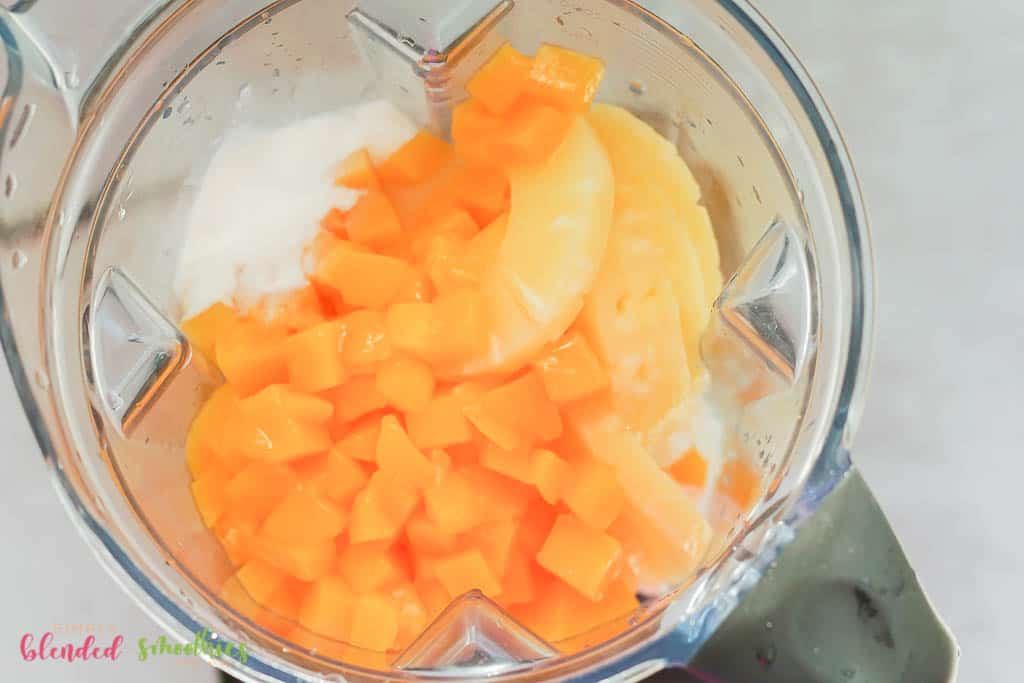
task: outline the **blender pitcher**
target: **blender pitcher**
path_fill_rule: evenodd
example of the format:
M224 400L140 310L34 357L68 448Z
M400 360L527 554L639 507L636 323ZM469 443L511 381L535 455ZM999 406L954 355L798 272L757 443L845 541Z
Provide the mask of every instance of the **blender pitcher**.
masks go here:
M109 0L98 4L57 0L2 0L0 9L6 77L0 114L2 341L21 399L67 512L111 574L163 628L185 643L202 633L247 646L247 658L210 660L243 680L639 680L667 667L688 667L699 676L732 681L943 681L955 678L955 643L923 595L891 531L849 459L848 449L861 407L871 338L872 266L865 212L849 159L833 120L802 67L766 21L744 0L277 0ZM210 381L180 330L172 283L196 176L223 133L241 125L274 126L374 97L387 98L420 124L444 134L467 78L506 40L527 54L548 42L597 56L608 66L598 99L628 108L675 144L697 177L720 244L727 281L702 344L713 399L723 412L726 444L760 472L760 498L747 510L709 499L716 540L697 574L607 629L583 635L572 647L542 641L477 594L459 597L403 654L369 661L348 649L301 647L276 635L218 597L232 567L191 503L184 437Z

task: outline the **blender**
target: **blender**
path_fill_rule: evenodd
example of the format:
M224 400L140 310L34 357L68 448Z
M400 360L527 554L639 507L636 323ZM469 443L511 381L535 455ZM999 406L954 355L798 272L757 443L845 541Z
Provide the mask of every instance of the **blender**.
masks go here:
M885 519L850 460L849 449L863 399L871 341L872 267L866 216L848 155L830 114L799 63L766 21L745 0L361 0L115 0L93 5L52 0L4 0L0 14L6 79L0 109L2 340L21 400L68 513L110 573L165 630L184 643L206 634L247 647L246 659L210 659L240 679L270 681L480 680L640 680L664 668L687 667L698 676L731 681L954 681L957 655L953 638L931 609ZM187 428L209 386L208 374L180 331L172 285L186 211L196 191L194 176L224 133L240 125L274 126L374 97L389 99L420 124L444 134L469 76L506 40L527 53L548 42L602 58L608 70L597 99L627 107L676 146L697 177L719 241L726 283L701 346L713 396L725 417L725 442L758 469L761 495L747 510L711 499L716 540L695 577L646 603L615 630L599 629L572 648L540 640L473 593L457 600L404 652L376 668L282 639L223 601L218 592L233 570L194 510L183 452Z

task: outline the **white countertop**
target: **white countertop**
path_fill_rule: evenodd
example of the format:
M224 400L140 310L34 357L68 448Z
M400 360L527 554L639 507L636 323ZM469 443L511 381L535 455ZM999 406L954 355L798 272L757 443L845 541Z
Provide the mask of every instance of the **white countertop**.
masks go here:
M1024 418L1019 416L1024 376L1024 229L1021 218L1024 99L1020 86L1024 57L1024 4L1009 0L761 0L760 5L807 64L831 105L852 150L872 216L879 277L876 356L870 393L854 454L902 540L936 606L958 636L963 652L961 681L985 683L1016 680L1019 612L1024 606L1024 562L1017 504L1024 488ZM111 682L141 680L200 683L213 678L199 663L129 662L42 666L22 663L16 647L22 634L70 624L110 624L133 641L159 632L100 569L60 508L6 372L0 381L0 432L9 459L0 487L7 514L0 518L0 532L8 545L3 560L0 679L28 683L58 681Z

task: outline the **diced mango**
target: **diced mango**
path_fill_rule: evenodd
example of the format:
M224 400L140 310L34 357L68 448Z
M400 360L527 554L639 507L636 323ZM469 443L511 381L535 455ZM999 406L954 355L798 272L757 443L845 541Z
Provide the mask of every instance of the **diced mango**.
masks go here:
M394 299L395 303L429 302L433 299L436 293L428 275L424 272L417 270L414 274L413 279L408 282L399 290Z
M283 330L289 334L309 328L325 322L327 315L329 311L315 286L308 285L281 297L274 297L262 305L265 310L264 319L268 321L273 328Z
M224 493L231 510L241 512L251 519L261 521L292 491L299 485L298 477L287 465L276 463L254 462L229 481L224 488Z
M449 598L446 589L436 578L420 580L418 577L414 585L417 594L421 599L426 611L429 620L433 620L446 608L449 603Z
M191 483L191 491L197 508L204 523L208 528L212 528L217 522L224 510L226 505L225 486L227 479L221 472L216 471L206 473L199 479Z
M279 569L261 560L251 560L239 569L236 573L237 579L256 602L262 605L266 604L282 584L286 575Z
M233 509L229 509L221 514L213 531L221 543L230 562L235 566L240 566L252 559L258 523L245 514Z
M513 448L521 443L531 443L535 441L548 441L558 438L562 432L562 423L557 406L548 398L542 382L537 373L531 371L519 378L511 381L486 393L480 404L480 418L493 423L519 436L518 443L511 445ZM502 446L506 448L511 446L506 442Z
M345 326L341 321L328 321L312 327L289 338L285 343L285 350L289 381L297 389L311 393L315 393L336 387L346 379L347 374L342 359L342 344L344 340Z
M382 190L372 189L365 193L344 216L345 226L345 233L354 243L371 247L385 247L401 240L402 230L399 218L388 196Z
M625 495L619 482L615 469L606 463L591 459L587 459L573 466L563 496L568 507L582 520L597 530L606 530L620 513L625 502Z
M531 461L531 455L528 448L522 447L511 450L506 450L492 443L487 445L483 450L480 461L483 466L500 474L527 484L534 484Z
M379 434L380 420L379 416L368 416L349 424L346 419L345 424L347 428L343 437L332 448L330 453L358 461L376 463L376 445ZM372 409L376 410L384 406L378 406ZM336 402L336 410L340 410ZM366 407L362 405L361 410Z
M356 595L341 577L330 575L322 578L315 583L300 607L298 618L300 624L314 633L340 641L347 641L350 632Z
M493 598L501 594L501 583L487 563L482 553L474 548L439 559L435 564L436 576L451 598L455 598L474 589L479 590L486 596Z
M273 385L240 402L241 412L257 428L260 438L252 443L251 457L274 462L285 462L308 454L327 451L332 443L326 424L334 412L334 406L328 401L292 390L286 385Z
M622 568L623 552L620 542L607 534L591 527L573 515L562 514L558 517L546 541L537 555L537 563L590 599L596 601L601 600L609 584L617 578Z
M385 651L393 647L399 631L398 608L394 600L386 596L374 594L360 595L355 602L348 641L354 646L373 651Z
M528 603L534 600L536 595L536 575L538 571L534 559L514 546L509 555L504 575L502 579L502 592L498 599L499 604L506 608L512 605Z
M432 303L434 314L434 331L427 360L458 361L479 350L485 341L487 326L486 304L480 292L473 288L462 288L439 294Z
M406 583L390 590L390 595L398 608L398 618L399 628L395 644L395 649L404 649L421 633L428 623L428 615L422 600L411 583Z
M366 484L369 478L360 465L352 458L345 454L344 450L340 448L341 444L336 444L327 455L327 468L323 483L323 491L326 496L336 503L342 505L347 505Z
M484 167L506 167L538 164L548 159L567 137L575 116L543 103L527 98L520 98L506 114L500 117L493 116L473 99L459 105L453 110L452 134L458 155L470 165Z
M760 486L760 476L756 469L745 460L740 458L735 458L724 462L716 486L717 490L734 502L743 511L749 510L757 500Z
M708 462L696 448L689 448L682 457L670 466L668 470L671 475L680 485L701 488L705 485L708 473Z
M388 415L382 418L376 449L377 464L381 471L400 479L403 485L415 490L422 490L433 484L435 471L433 465L412 442L396 417Z
M506 43L500 47L493 57L481 67L466 85L467 92L491 113L497 115L502 115L510 108L525 90L531 74L532 60L513 48L510 44Z
M472 281L466 278L461 271L461 255L466 246L466 241L459 237L451 235L436 235L431 238L424 257L424 265L435 290L441 294L472 285Z
M430 261L426 258L435 239L440 237L454 240L459 243L472 239L479 231L478 225L471 214L463 208L453 206L440 211L437 215L432 217L422 229L418 230L411 244L412 253L417 258Z
M259 624L268 630L284 638L291 638L297 626L299 611L302 604L309 592L311 585L286 576L281 585L268 600L264 603L265 609L256 619Z
M418 511L413 514L406 524L405 532L412 550L423 553L436 554L450 553L455 550L457 545L457 539L456 534L443 532L438 524L428 517L424 511Z
M551 450L543 449L538 449L532 452L530 463L530 478L546 502L553 505L562 499L572 476L570 465Z
M247 396L269 385L288 381L282 334L268 326L248 319L226 326L217 338L216 350L217 364L227 380L242 396Z
M217 302L195 316L183 322L181 326L182 331L194 348L201 352L209 362L216 362L216 342L222 332L234 323L236 316L235 312L222 302Z
M505 576L510 557L515 551L515 541L518 531L518 523L515 519L484 523L467 533L467 541L480 551L495 576L500 580Z
M483 521L503 521L521 518L535 495L531 487L478 465L464 466L460 471L467 478L478 497Z
M434 305L424 302L395 303L388 309L386 317L387 329L394 348L429 360L433 340L435 335L435 322Z
M558 643L560 651L576 652L582 649L575 636L586 635L611 621L621 619L623 623L616 625L616 632L625 627L626 617L639 606L627 583L620 581L615 582L610 586L604 599L595 602L588 599L560 580L549 580L537 588L536 598L529 604L517 605L511 609L512 615L533 631L550 642ZM608 639L613 633L603 633L597 642Z
M217 388L205 401L190 425L186 440L186 460L190 473L194 479L198 479L204 470L218 460L218 455L224 453L223 434L223 427L226 421L231 419L237 410L237 393L230 385L224 384Z
M339 166L336 172L335 184L357 190L380 189L380 183L371 157L367 148L361 148L348 156Z
M461 169L453 179L455 201L471 215L477 225L487 226L509 209L510 187L508 177L501 169L486 168Z
M371 477L366 487L358 493L353 503L352 513L349 528L349 538L352 543L363 543L381 540L393 540L414 510L420 499L420 495L417 490L409 486L407 477L403 473L378 470Z
M269 542L261 538L257 538L253 548L256 556L301 581L315 581L325 576L335 565L336 545L333 539L308 544L292 543L284 543L279 541Z
M388 400L377 391L375 377L371 375L356 375L350 377L340 386L326 393L336 409L333 421L334 427L343 428L356 420L388 406ZM364 430L372 430L368 423L361 423ZM359 437L364 440L369 437L368 433L362 432ZM353 453L352 457L359 459L367 459Z
M590 396L607 387L609 383L608 377L597 356L584 337L576 331L566 336L533 363L542 378L547 395L556 403L566 403Z
M422 449L443 448L453 445L467 443L472 440L473 434L469 423L463 413L462 404L458 398L449 393L434 395L424 410L406 415L406 421L409 435L413 443Z
M421 130L379 166L378 175L382 181L389 184L406 185L418 184L439 173L448 163L453 151L448 143L426 130Z
M376 309L382 309L397 298L399 294L415 277L415 272L409 264L400 259L379 254L357 251L340 244L318 264L315 277L317 281L333 288L340 293L343 301L349 306Z
M338 561L338 572L357 593L365 593L394 586L410 579L406 563L396 550L390 547L387 541L374 542L349 545L340 553Z
M261 535L272 543L277 541L310 544L329 539L334 539L344 530L347 519L346 512L333 503L308 490L299 490L291 493L270 513L261 530Z
M435 379L429 366L421 361L410 357L396 356L381 364L376 376L376 388L379 393L387 398L394 407L405 413L421 412L427 408L434 391Z
M442 533L451 535L466 532L482 522L484 512L481 508L481 498L472 481L459 471L449 471L439 484L424 491L424 500L428 519L436 525Z
M386 360L393 355L384 314L377 311L360 310L349 314L342 318L347 330L343 350L343 359L347 367L354 373L374 371L379 363Z
M532 558L538 553L549 535L557 517L556 509L539 499L534 498L528 505L526 510L521 519L516 541L518 547L525 556Z
M596 94L605 71L604 64L598 59L568 49L550 45L542 45L535 54L526 88L527 93L564 111L583 112L588 109Z

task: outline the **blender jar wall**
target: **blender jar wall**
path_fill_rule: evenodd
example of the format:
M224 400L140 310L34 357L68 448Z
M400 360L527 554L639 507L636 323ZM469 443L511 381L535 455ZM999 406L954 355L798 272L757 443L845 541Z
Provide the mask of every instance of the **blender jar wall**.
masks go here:
M175 315L170 286L183 207L188 205L190 175L224 130L243 121L275 124L365 98L372 75L359 66L344 16L351 3L306 0L276 4L263 16L259 2L172 4L155 13L92 89L96 96L47 218L48 259L43 278L45 328L46 378L52 389L36 386L45 416L35 424L45 451L51 438L63 472L81 471L83 481L66 485L72 498L83 498L77 512L121 568L123 579L159 619L178 633L208 625L234 639L247 639L234 616L211 595L227 567L191 509L180 445L125 441L103 419L103 397L94 393L83 343L83 321L96 279L111 265L124 269L160 310ZM520 3L497 28L528 52L546 40L604 56L611 69L600 98L630 107L678 145L697 172L723 248L727 275L775 217L805 233L816 282L816 371L743 429L772 435L778 449L772 460L784 475L749 517L771 510L763 528L778 520L832 434L842 434L860 362L854 353L864 335L865 275L862 269L864 230L857 194L839 141L819 101L752 12L727 2L644 3L685 34L678 35L664 22L627 2L567 3L541 0ZM253 633L266 646L250 668L303 666L329 668L325 662L293 661L270 640ZM621 651L622 641L599 648L582 659L551 663L564 673ZM701 587L719 584L707 581L691 588L686 603L699 612ZM642 630L623 637L635 641L649 634ZM182 72L165 93L165 79ZM805 407L814 424L802 422ZM4 275L8 299L11 272ZM140 120L139 137L129 137Z

